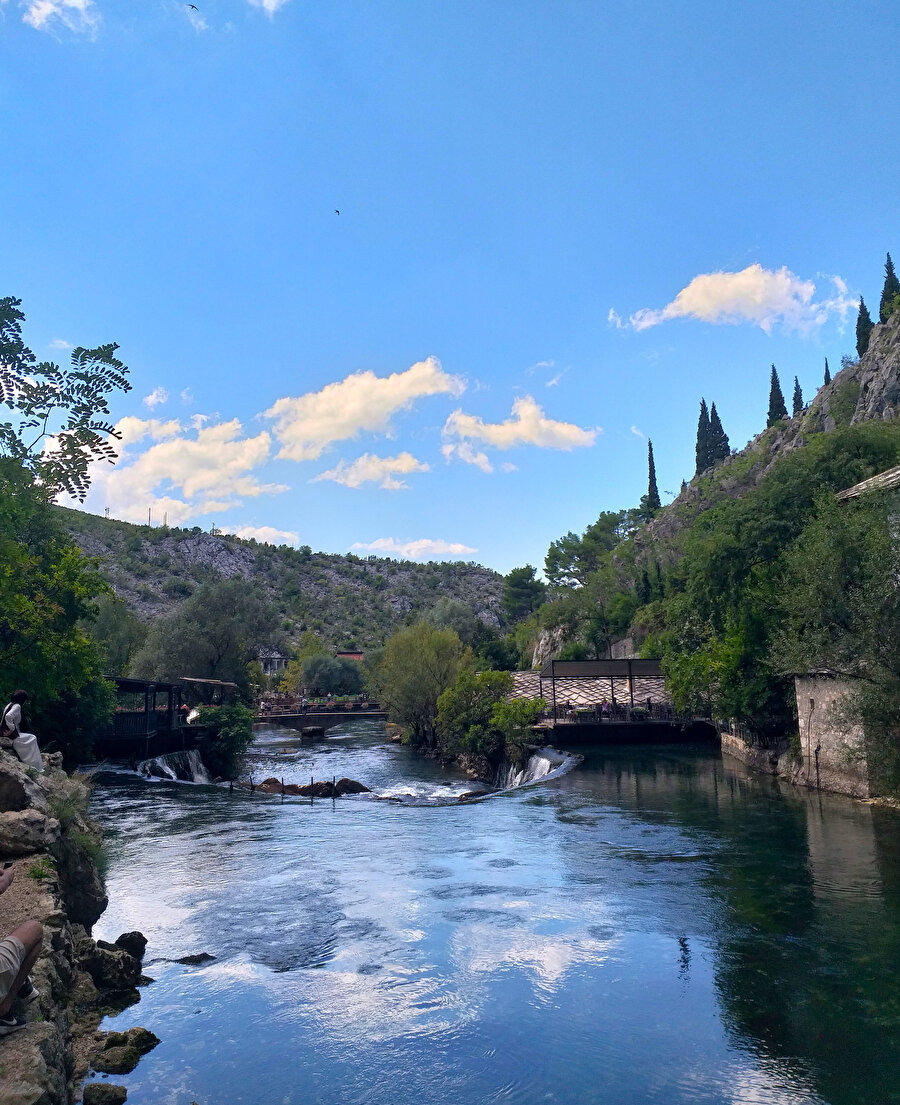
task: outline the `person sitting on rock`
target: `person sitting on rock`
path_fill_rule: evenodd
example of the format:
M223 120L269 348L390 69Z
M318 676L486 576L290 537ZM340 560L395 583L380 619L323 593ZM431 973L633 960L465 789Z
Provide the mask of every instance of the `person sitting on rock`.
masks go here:
M12 1008L16 998L28 1005L39 997L39 992L30 980L29 973L42 950L44 933L41 924L32 919L19 926L7 937L0 941L0 1036L5 1036L26 1026L24 1018L13 1015ZM0 873L0 895L7 890L15 877L13 867Z

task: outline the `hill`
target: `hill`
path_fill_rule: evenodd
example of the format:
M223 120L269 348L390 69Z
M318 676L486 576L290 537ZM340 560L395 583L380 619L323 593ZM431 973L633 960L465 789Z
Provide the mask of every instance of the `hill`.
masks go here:
M128 607L146 623L174 608L204 582L239 577L263 586L282 616L282 628L290 638L309 628L333 646L371 648L415 615L429 611L441 597L465 604L488 626L499 627L502 575L475 563L449 562L420 563L383 558L317 553L306 547L275 546L194 529L152 528L108 519L67 508L58 508L71 535L85 554L99 559L102 573Z

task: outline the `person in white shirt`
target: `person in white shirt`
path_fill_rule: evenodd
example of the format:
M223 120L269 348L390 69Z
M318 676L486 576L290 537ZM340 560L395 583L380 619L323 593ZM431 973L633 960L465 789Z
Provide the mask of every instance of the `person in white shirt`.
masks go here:
M21 761L39 772L43 772L43 763L36 735L22 731L22 705L28 700L28 693L22 689L13 692L7 705L0 716L0 736L11 740L13 748Z

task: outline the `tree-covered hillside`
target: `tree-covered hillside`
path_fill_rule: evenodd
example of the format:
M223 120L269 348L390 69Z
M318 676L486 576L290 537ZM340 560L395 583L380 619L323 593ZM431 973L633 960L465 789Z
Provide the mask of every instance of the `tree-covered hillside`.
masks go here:
M475 563L449 562L419 563L382 558L316 553L307 547L274 546L194 529L152 528L106 519L79 511L59 508L69 532L84 552L99 559L102 572L120 598L144 621L151 621L179 604L201 584L236 578L261 586L277 609L285 636L291 640L308 628L325 642L339 648L353 646L365 649L382 644L385 638L416 615L425 615L442 597L461 602L490 627L499 627L503 577Z

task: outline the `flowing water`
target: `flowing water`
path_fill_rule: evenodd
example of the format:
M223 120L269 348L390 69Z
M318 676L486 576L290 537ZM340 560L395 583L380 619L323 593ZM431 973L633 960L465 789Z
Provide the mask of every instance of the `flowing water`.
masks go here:
M332 800L285 799L124 775L106 775L95 788L94 808L108 835L110 908L94 929L106 939L138 927L150 938L144 970L157 981L142 990L141 1002L104 1024L108 1029L143 1024L163 1039L124 1082L130 1105L221 1105L560 1103L713 1103L870 1105L900 1100L900 814L755 778L713 750L590 748L581 767L549 781L469 805L401 804L365 796ZM256 778L272 775L290 781L350 776L383 793L447 796L473 786L391 744L373 723L355 722L308 746L289 730L262 729L250 763ZM197 951L216 956L198 967L170 961Z

